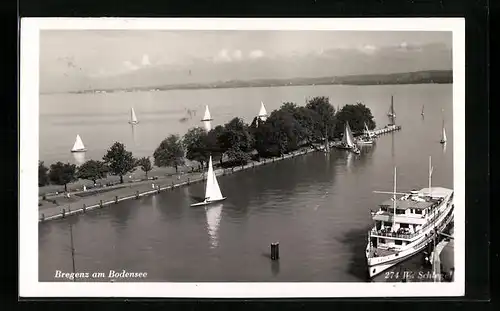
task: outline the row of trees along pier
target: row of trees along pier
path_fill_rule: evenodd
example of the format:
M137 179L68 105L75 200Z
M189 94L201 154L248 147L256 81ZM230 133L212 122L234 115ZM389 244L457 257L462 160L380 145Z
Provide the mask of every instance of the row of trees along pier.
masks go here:
M290 102L283 103L279 109L275 110L263 121L256 117L249 126L240 118L235 118L223 125L219 125L208 132L202 127L191 128L183 137L172 135L163 140L153 153L154 165L158 167L173 167L178 173L178 168L184 165L186 159L200 163L198 171L206 167L210 154L223 168L245 164L251 160L280 156L304 147L313 146L326 140L341 139L346 120L355 135L363 133L365 122L370 130L376 127L371 111L363 104L345 105L338 112L326 97L316 97L307 100L305 106L300 106ZM39 186L44 186L49 184L64 185L67 192L67 184L80 179L92 180L95 184L97 180L105 178L109 175L119 176L122 184L124 176L140 167L146 176L153 169L150 157L135 159L131 151L127 151L123 143L115 142L100 161L91 159L78 167L74 164L58 162L47 168L43 162L39 162Z

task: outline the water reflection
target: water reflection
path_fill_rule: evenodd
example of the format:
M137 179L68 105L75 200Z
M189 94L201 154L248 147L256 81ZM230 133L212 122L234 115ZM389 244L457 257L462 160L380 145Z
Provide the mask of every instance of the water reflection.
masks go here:
M132 140L135 146L137 146L137 132L136 125L132 124L130 125L131 129Z
M218 232L221 216L223 204L220 203L215 205L205 207L207 222L207 229L209 234L210 240L211 248L214 248L218 246Z
M82 165L85 161L85 152L74 152L72 153L75 161L75 164L78 166Z

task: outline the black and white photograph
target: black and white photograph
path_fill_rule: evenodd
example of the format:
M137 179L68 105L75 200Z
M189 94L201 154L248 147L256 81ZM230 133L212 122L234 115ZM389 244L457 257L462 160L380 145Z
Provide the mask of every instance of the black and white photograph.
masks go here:
M20 256L20 291L39 296L260 297L463 296L465 275L465 134L464 21L460 19L312 19L307 23L298 19L71 19L22 19L21 26Z

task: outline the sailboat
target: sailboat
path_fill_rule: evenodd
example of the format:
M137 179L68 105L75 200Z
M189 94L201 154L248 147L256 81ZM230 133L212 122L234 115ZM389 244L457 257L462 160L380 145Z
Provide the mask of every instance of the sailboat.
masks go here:
M201 206L210 204L222 201L226 199L222 194L218 184L216 176L213 169L212 158L210 155L209 162L206 182L205 197L204 201L197 203L191 204L191 206Z
M135 125L136 124L139 122L137 119L134 109L135 108L131 108L130 114L130 119L129 124Z
M336 146L339 148L343 149L347 149L354 152L354 153L359 154L360 152L355 143L355 139L354 138L348 122L346 122L345 127L344 134L342 138L342 141Z
M358 139L357 142L359 144L368 144L370 145L374 143L374 141L373 139L374 135L368 128L366 123L364 123L365 129L365 135L361 138L363 139Z
M442 130L442 134L440 142L442 144L446 144L447 140L446 132L444 123L444 119L443 118Z
M266 109L262 101L261 102L261 106L258 117L259 117L260 120L264 122L264 120L265 122L268 116Z
M206 107L203 119L201 120L204 124L206 130L208 133L211 129L211 121L213 120L210 113L208 106L207 104Z
M79 135L77 135L76 138L73 148L72 147L71 152L83 152L87 151L87 150L84 145Z
M393 96L391 96L391 104L390 109L387 115L387 116L391 118L395 118L396 116L394 109Z
M421 115L424 116L424 104L422 107Z

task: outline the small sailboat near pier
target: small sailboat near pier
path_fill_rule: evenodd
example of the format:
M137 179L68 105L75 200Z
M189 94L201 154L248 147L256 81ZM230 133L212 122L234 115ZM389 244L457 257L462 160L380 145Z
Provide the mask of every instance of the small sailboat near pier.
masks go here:
M442 126L442 130L440 142L442 144L446 144L447 140L445 125L444 119L443 117Z
M212 158L210 155L207 176L206 180L205 197L204 201L197 203L191 204L192 207L197 206L203 206L222 201L227 198L222 195L215 173L213 169Z
M389 111L387 114L388 117L391 118L395 118L396 116L394 108L394 105L393 96L391 96L391 103Z
M348 122L345 123L345 128L343 136L341 142L335 145L335 147L342 149L346 149L351 151L355 153L356 154L360 154L360 151L357 146L353 135Z
M85 147L81 138L78 133L78 135L76 137L74 145L72 149L71 150L72 153L81 152L86 152L87 150Z
M131 108L130 115L130 117L129 124L134 125L138 124L139 122L135 113L135 112L134 108Z
M362 138L357 140L357 143L363 145L372 145L374 142L375 134L373 133L369 130L367 125L366 122L364 123L365 129L364 135L361 137Z

